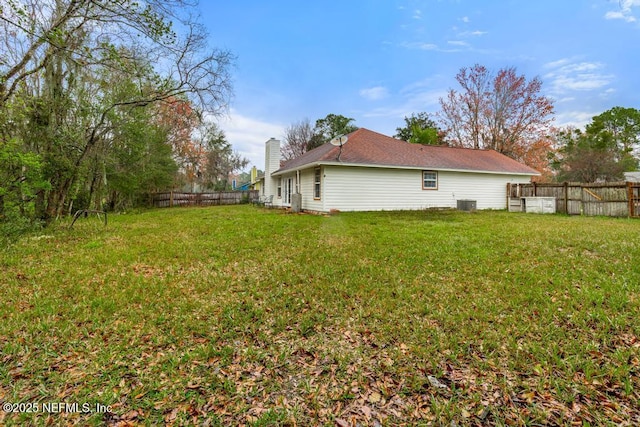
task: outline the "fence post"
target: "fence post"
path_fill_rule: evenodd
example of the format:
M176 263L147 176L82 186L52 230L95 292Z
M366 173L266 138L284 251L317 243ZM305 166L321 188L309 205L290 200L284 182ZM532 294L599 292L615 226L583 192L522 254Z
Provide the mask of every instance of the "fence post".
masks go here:
M628 205L629 209L629 217L634 217L635 215L634 196L633 191L633 187L631 182L628 181L626 182L627 188Z
M510 212L510 208L511 190L511 183L507 183L506 202L507 212Z
M170 191L169 208L173 207L174 199L174 195L173 191Z
M564 188L564 195L563 193L564 199L564 204L565 214L569 214L568 203L568 183L566 180L563 184Z

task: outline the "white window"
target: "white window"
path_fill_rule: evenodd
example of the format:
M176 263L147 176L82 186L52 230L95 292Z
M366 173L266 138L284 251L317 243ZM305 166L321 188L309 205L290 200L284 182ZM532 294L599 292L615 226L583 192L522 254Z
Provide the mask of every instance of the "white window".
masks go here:
M423 189L427 189L431 190L439 188L438 187L438 176L436 171L423 171L422 175L423 179Z
M282 177L278 178L277 191L277 197L280 198L282 197Z
M314 173L314 199L320 199L321 197L321 168L315 168Z

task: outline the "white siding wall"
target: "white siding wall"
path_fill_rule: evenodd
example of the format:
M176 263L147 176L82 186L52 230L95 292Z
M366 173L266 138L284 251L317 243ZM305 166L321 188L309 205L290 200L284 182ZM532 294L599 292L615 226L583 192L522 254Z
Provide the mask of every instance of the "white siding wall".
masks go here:
M284 177L280 175L273 178L273 185L271 194L273 194L274 195L272 203L273 203L273 206L277 206L282 207L283 205L283 200L282 195L284 195ZM280 183L281 187L281 197L278 197L277 191L278 183Z
M274 191L273 189L274 196L273 201L273 205L279 207L290 206L290 203L285 203L285 194L287 186L286 180L292 177L295 186L295 174L288 174L286 175L280 175L274 178ZM277 188L279 179L281 186L281 197L278 197L277 192Z
M322 202L323 198L319 200L314 199L314 190L315 168L311 168L300 171L301 182L300 191L302 195L302 206L304 210L317 211L324 211ZM325 189L321 186L321 191Z
M303 209L323 211L327 212L332 209L344 211L395 210L411 210L438 207L446 207L455 208L457 199L466 199L477 200L477 209L506 209L506 183L511 182L529 182L529 176L452 172L438 171L438 190L422 190L422 170L389 169L379 168L323 166L322 197L321 202L313 201L313 170L305 171L303 182Z

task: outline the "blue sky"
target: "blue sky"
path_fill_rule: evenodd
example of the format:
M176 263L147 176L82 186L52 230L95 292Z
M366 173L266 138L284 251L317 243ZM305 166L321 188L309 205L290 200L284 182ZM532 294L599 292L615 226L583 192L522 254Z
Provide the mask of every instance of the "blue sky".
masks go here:
M542 93L555 101L555 125L583 126L594 116L616 106L640 108L640 0L332 0L316 1L278 0L263 1L251 0L217 1L200 0L202 19L209 30L211 46L231 50L238 57L233 71L234 96L227 114L218 121L234 148L261 169L264 165L264 142L271 137L282 139L286 127L305 118L313 122L331 113L354 117L355 125L393 136L396 128L403 125L405 116L423 111L433 113L439 110L438 100L451 88L458 89L454 78L461 68L481 64L493 71L512 66L529 79L538 76L543 82Z

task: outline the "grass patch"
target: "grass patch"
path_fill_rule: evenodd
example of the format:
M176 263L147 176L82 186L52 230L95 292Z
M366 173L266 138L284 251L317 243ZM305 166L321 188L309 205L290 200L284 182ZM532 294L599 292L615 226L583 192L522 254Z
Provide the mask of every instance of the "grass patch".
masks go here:
M72 229L50 229L5 248L0 255L0 401L19 404L69 403L64 412L0 413L0 424L103 424L316 425L408 425L455 422L462 425L612 425L640 423L639 358L640 223L634 220L480 212L405 212L343 213L334 216L292 215L245 205L202 209L171 209L110 216L108 228L79 220ZM79 411L74 405L109 405L110 412Z

